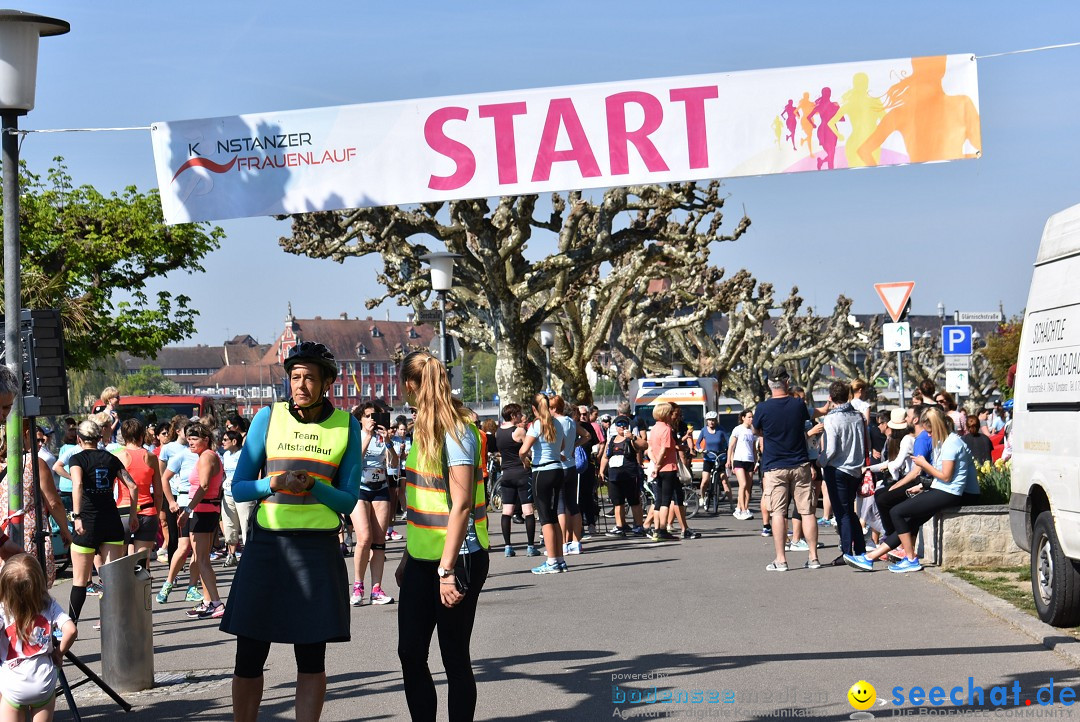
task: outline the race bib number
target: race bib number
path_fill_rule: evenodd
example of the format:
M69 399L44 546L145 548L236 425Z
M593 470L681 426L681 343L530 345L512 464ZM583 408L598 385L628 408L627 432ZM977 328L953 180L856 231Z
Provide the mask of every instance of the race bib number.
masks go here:
M380 485L385 483L387 477L385 469L376 468L374 469L369 469L364 471L363 478L365 485Z
M624 455L612 455L609 459L608 467L615 468L621 468L624 464Z

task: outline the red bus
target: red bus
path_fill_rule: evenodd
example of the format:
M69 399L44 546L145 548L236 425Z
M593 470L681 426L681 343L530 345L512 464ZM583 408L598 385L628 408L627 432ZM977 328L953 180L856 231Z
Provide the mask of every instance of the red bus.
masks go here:
M213 415L219 426L223 425L225 416L237 411L237 404L234 397L221 395L163 395L142 396L121 395L117 412L121 421L131 418L137 418L144 423L159 423L168 422L173 416L182 415L189 418ZM105 404L99 399L93 406L93 414L105 409Z

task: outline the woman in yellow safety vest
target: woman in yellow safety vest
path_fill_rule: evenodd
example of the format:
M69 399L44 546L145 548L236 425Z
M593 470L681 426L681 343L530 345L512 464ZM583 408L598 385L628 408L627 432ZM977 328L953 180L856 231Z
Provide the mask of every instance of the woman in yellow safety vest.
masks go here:
M401 363L400 381L407 401L417 409L413 440L406 462L407 547L396 573L399 589L398 654L402 664L404 689L412 720L436 720L436 691L427 662L431 636L438 626L441 655L445 666L448 690L448 720L473 720L477 695L470 654L470 643L478 596L489 569L486 503L480 460L479 432L471 420L471 413L452 395L445 366L426 351L411 352Z
M233 497L237 502L259 501L251 533L237 570L220 629L238 637L232 692L235 721L255 721L263 692L262 670L272 642L293 644L297 663L296 720L318 720L326 690L325 659L326 643L350 641L349 578L336 538L341 516L355 507L362 463L360 423L347 412L334 408L324 396L339 373L335 358L323 344L305 341L292 348L284 362L292 398L260 410L254 417L233 476ZM268 476L259 478L262 467Z

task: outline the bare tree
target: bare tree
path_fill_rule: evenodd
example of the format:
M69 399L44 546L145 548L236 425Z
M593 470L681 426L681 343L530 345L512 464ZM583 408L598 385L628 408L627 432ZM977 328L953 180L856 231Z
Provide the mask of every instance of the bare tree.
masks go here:
M703 291L699 288L698 307L706 310L718 323L711 329L701 322L663 328L659 333L663 343L620 349L623 357L642 359L636 368L643 368L657 361L657 351L668 351L670 360L681 361L698 376L716 376L724 390L748 406L768 396L766 374L774 365L785 364L796 383L812 390L823 368L830 363L849 375L858 374L847 354L855 347L862 349L866 346L848 320L851 301L841 295L830 317L816 316L811 308L800 314L803 302L795 287L783 302L777 303L773 284L758 283L748 271L741 270L728 279L709 279Z
M541 353L535 338L542 321L579 297L607 263L617 270L641 254L645 267L662 262L676 263L705 252L712 242L737 240L750 224L744 216L729 235L720 232L724 202L718 180L701 187L696 182L609 189L596 204L578 192L552 196L550 214L537 218L537 195L502 197L492 209L486 199L424 204L410 209L394 206L292 215L292 234L279 240L286 252L343 262L347 257L380 254L384 263L378 279L385 292L367 301L369 309L391 298L420 310L431 296L430 278L420 257L434 249L427 244L438 240L450 251L463 255L455 269L455 283L449 299L460 312L449 319L450 332L468 346L488 350L496 355L496 381L501 398L523 399L541 386ZM537 261L526 258L524 249L537 231L556 234L556 251ZM589 325L589 338L608 335L603 325L612 315L601 312ZM582 355L571 363L582 368L587 359Z

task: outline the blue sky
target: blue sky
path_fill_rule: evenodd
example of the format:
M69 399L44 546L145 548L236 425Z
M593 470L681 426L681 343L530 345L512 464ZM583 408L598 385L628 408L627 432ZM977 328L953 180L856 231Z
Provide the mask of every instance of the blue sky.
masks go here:
M20 122L23 128L144 126L159 121L431 96L726 71L954 53L985 54L1080 40L1080 7L1076 3L932 2L889 3L605 2L358 3L245 1L164 3L97 1L38 2L17 7L70 21L71 34L41 41L36 109ZM873 282L914 280L913 311L933 314L940 300L951 310L1023 310L1041 229L1049 215L1080 201L1075 169L1080 166L1080 47L979 60L979 83L984 151L980 160L895 168L727 180L729 228L745 206L754 226L739 242L715 246L712 260L732 272L743 267L784 291L796 284L809 304L827 313L839 293L854 299L856 313L881 312ZM289 226L266 218L221 222L228 236L221 249L205 259L206 274L176 274L159 285L189 295L201 314L196 342L215 344L244 331L267 343L279 333L289 300L297 316L367 315L363 301L380 293L375 280L379 259L350 259L342 265L287 255L276 244ZM75 180L110 191L133 183L144 190L156 184L149 131L29 135L21 153L36 171L63 155Z

